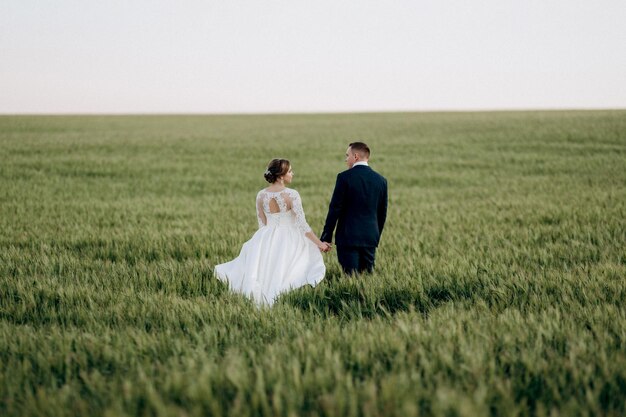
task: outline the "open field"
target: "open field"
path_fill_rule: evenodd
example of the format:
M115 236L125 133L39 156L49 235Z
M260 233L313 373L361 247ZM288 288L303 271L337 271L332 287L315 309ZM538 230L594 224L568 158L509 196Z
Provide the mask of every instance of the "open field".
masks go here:
M236 416L626 416L626 111L605 111L225 116L164 116L0 117L0 416L121 416L125 415ZM258 309L241 296L231 294L212 277L212 266L234 258L257 226L253 203L267 162L275 156L291 159L295 174L293 185L301 194L309 224L320 233L337 172L344 170L343 155L348 142L361 138L372 147L371 165L388 179L390 195L388 220L373 276L351 279L341 276L334 252L325 256L328 278L316 288L307 287L283 296L272 309Z

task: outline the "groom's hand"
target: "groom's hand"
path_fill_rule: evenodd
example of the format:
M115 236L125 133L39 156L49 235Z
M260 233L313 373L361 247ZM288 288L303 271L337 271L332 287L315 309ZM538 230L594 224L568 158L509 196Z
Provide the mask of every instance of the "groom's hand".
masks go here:
M332 244L328 242L323 242L326 246L326 250L325 248L324 252L330 252L332 248Z

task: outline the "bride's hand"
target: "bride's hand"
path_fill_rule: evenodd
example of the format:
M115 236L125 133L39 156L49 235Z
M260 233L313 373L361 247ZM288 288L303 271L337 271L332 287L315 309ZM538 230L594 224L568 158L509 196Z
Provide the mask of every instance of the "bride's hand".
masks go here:
M327 242L322 242L321 245L318 246L321 252L329 252L331 249L331 245Z

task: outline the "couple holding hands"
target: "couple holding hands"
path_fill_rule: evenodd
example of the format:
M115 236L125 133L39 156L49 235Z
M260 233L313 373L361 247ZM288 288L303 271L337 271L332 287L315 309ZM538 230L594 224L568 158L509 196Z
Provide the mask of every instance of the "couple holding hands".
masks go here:
M271 305L281 293L307 284L314 286L324 278L326 269L320 252L329 252L332 247L332 238L336 227L335 243L338 260L344 272L348 274L372 272L375 261L375 254L386 219L387 207L387 180L369 167L370 148L363 142L349 143L346 153L347 170L338 174L322 234L319 239L307 224L299 192L286 186L292 182L293 174L290 162L285 159L275 159L270 162L263 176L271 184L257 194L256 203L259 228L252 238L244 244L238 257L232 261L215 266L214 272L217 278L227 283L231 290L250 296L257 304Z

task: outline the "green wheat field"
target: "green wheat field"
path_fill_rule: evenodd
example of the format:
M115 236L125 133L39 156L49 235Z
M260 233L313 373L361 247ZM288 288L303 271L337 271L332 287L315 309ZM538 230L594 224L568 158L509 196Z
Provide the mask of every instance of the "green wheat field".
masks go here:
M199 116L0 116L0 416L621 416L626 415L626 110L596 111ZM260 309L213 278L213 265L233 259L257 228L254 199L258 190L266 186L262 174L271 157L290 158L295 174L293 186L302 196L308 223L320 233L337 173L345 169L344 153L349 141L364 140L372 149L371 166L389 180L389 211L374 275L343 277L334 252L324 255L328 276L319 286L302 288L281 297L273 308Z

